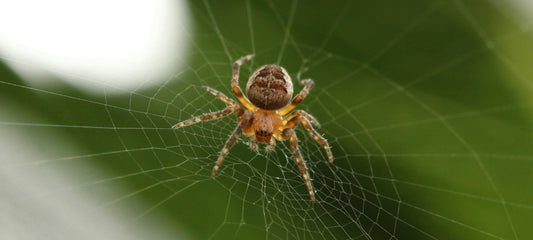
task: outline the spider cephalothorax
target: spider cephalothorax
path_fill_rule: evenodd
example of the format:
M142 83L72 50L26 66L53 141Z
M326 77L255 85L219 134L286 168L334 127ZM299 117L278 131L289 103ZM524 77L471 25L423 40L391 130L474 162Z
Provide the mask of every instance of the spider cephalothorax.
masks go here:
M215 175L224 158L242 133L251 138L250 145L253 150L257 150L256 141L270 143L266 150L271 151L275 146L275 140L290 140L294 156L308 188L311 200L315 199L314 192L306 165L301 155L298 145L298 140L294 130L298 124L302 124L309 134L325 148L329 161L333 162L333 157L327 140L318 133L312 126L318 126L317 120L309 114L301 110L297 110L288 114L293 109L305 98L315 83L310 79L300 81L305 86L297 96L291 101L293 93L293 85L290 77L283 67L272 64L263 66L254 72L248 81L246 89L246 98L241 91L238 82L239 70L244 61L252 60L253 54L238 59L233 66L232 90L244 107L237 102L229 98L220 92L209 87L203 87L228 105L225 109L217 112L209 113L176 124L172 128L179 128L202 121L211 120L223 117L233 112L237 113L238 125L233 134L227 141L219 156L211 176Z

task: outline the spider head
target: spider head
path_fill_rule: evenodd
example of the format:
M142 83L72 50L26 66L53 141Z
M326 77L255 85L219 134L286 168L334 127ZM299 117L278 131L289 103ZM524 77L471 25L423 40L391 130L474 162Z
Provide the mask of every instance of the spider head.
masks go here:
M256 140L259 142L263 142L268 143L271 139L275 130L279 128L282 123L282 117L277 114L273 111L257 110L254 114L253 125L253 129L255 133Z
M259 108L267 110L277 110L287 105L291 100L293 93L293 86L292 81L286 70L280 66L272 64L261 67L252 74L247 83L246 90L246 94L250 101L252 103Z
M256 129L255 132L255 136L257 141L259 142L263 142L267 143L270 142L272 136L272 132L270 132L266 130L263 129L259 130Z
M274 131L275 124L273 120L269 114L265 111L263 111L259 110L259 111L255 113L253 127L255 132L255 136L258 142L266 142L266 143L270 142L270 140Z

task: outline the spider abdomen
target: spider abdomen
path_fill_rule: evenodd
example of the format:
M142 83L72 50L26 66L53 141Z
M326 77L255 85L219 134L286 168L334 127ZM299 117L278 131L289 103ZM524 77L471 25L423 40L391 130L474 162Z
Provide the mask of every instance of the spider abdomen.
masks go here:
M293 94L293 86L292 81L285 69L277 65L271 64L260 67L252 76L251 76L247 83L246 92L248 98L254 105L262 109L269 110L277 110L287 105L291 99Z

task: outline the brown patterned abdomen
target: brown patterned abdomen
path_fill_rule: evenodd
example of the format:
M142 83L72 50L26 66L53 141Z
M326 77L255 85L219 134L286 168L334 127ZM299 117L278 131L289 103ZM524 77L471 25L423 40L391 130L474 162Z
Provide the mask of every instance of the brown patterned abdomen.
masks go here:
M291 79L286 71L281 66L270 64L272 65L266 65L260 68L252 75L248 81L246 91L247 96L254 105L262 109L269 110L274 110L279 109L287 105L291 99L293 94L293 87Z

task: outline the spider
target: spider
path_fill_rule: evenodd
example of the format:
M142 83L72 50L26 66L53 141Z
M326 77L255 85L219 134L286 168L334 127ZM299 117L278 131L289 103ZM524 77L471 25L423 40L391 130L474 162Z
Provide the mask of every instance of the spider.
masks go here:
M205 90L218 98L228 105L225 109L215 112L206 113L202 115L176 124L172 128L176 129L200 122L217 119L228 115L234 112L237 114L238 125L222 149L212 172L212 177L215 176L226 155L242 133L250 138L250 148L255 151L259 150L256 142L262 142L270 144L266 147L267 151L273 151L277 140L282 141L289 139L294 157L304 178L311 200L315 200L314 191L306 164L298 147L298 139L295 133L294 128L301 123L311 136L324 147L330 163L334 160L327 140L316 131L313 126L319 127L318 121L314 117L302 110L291 111L307 96L314 84L313 80L309 79L300 81L305 87L298 93L290 103L293 93L293 86L291 78L283 67L272 64L262 66L252 74L247 83L245 97L239 85L239 70L244 61L249 61L255 56L251 54L240 58L233 65L233 75L231 83L232 90L244 107L237 102L229 98L222 93L210 87L202 86Z

